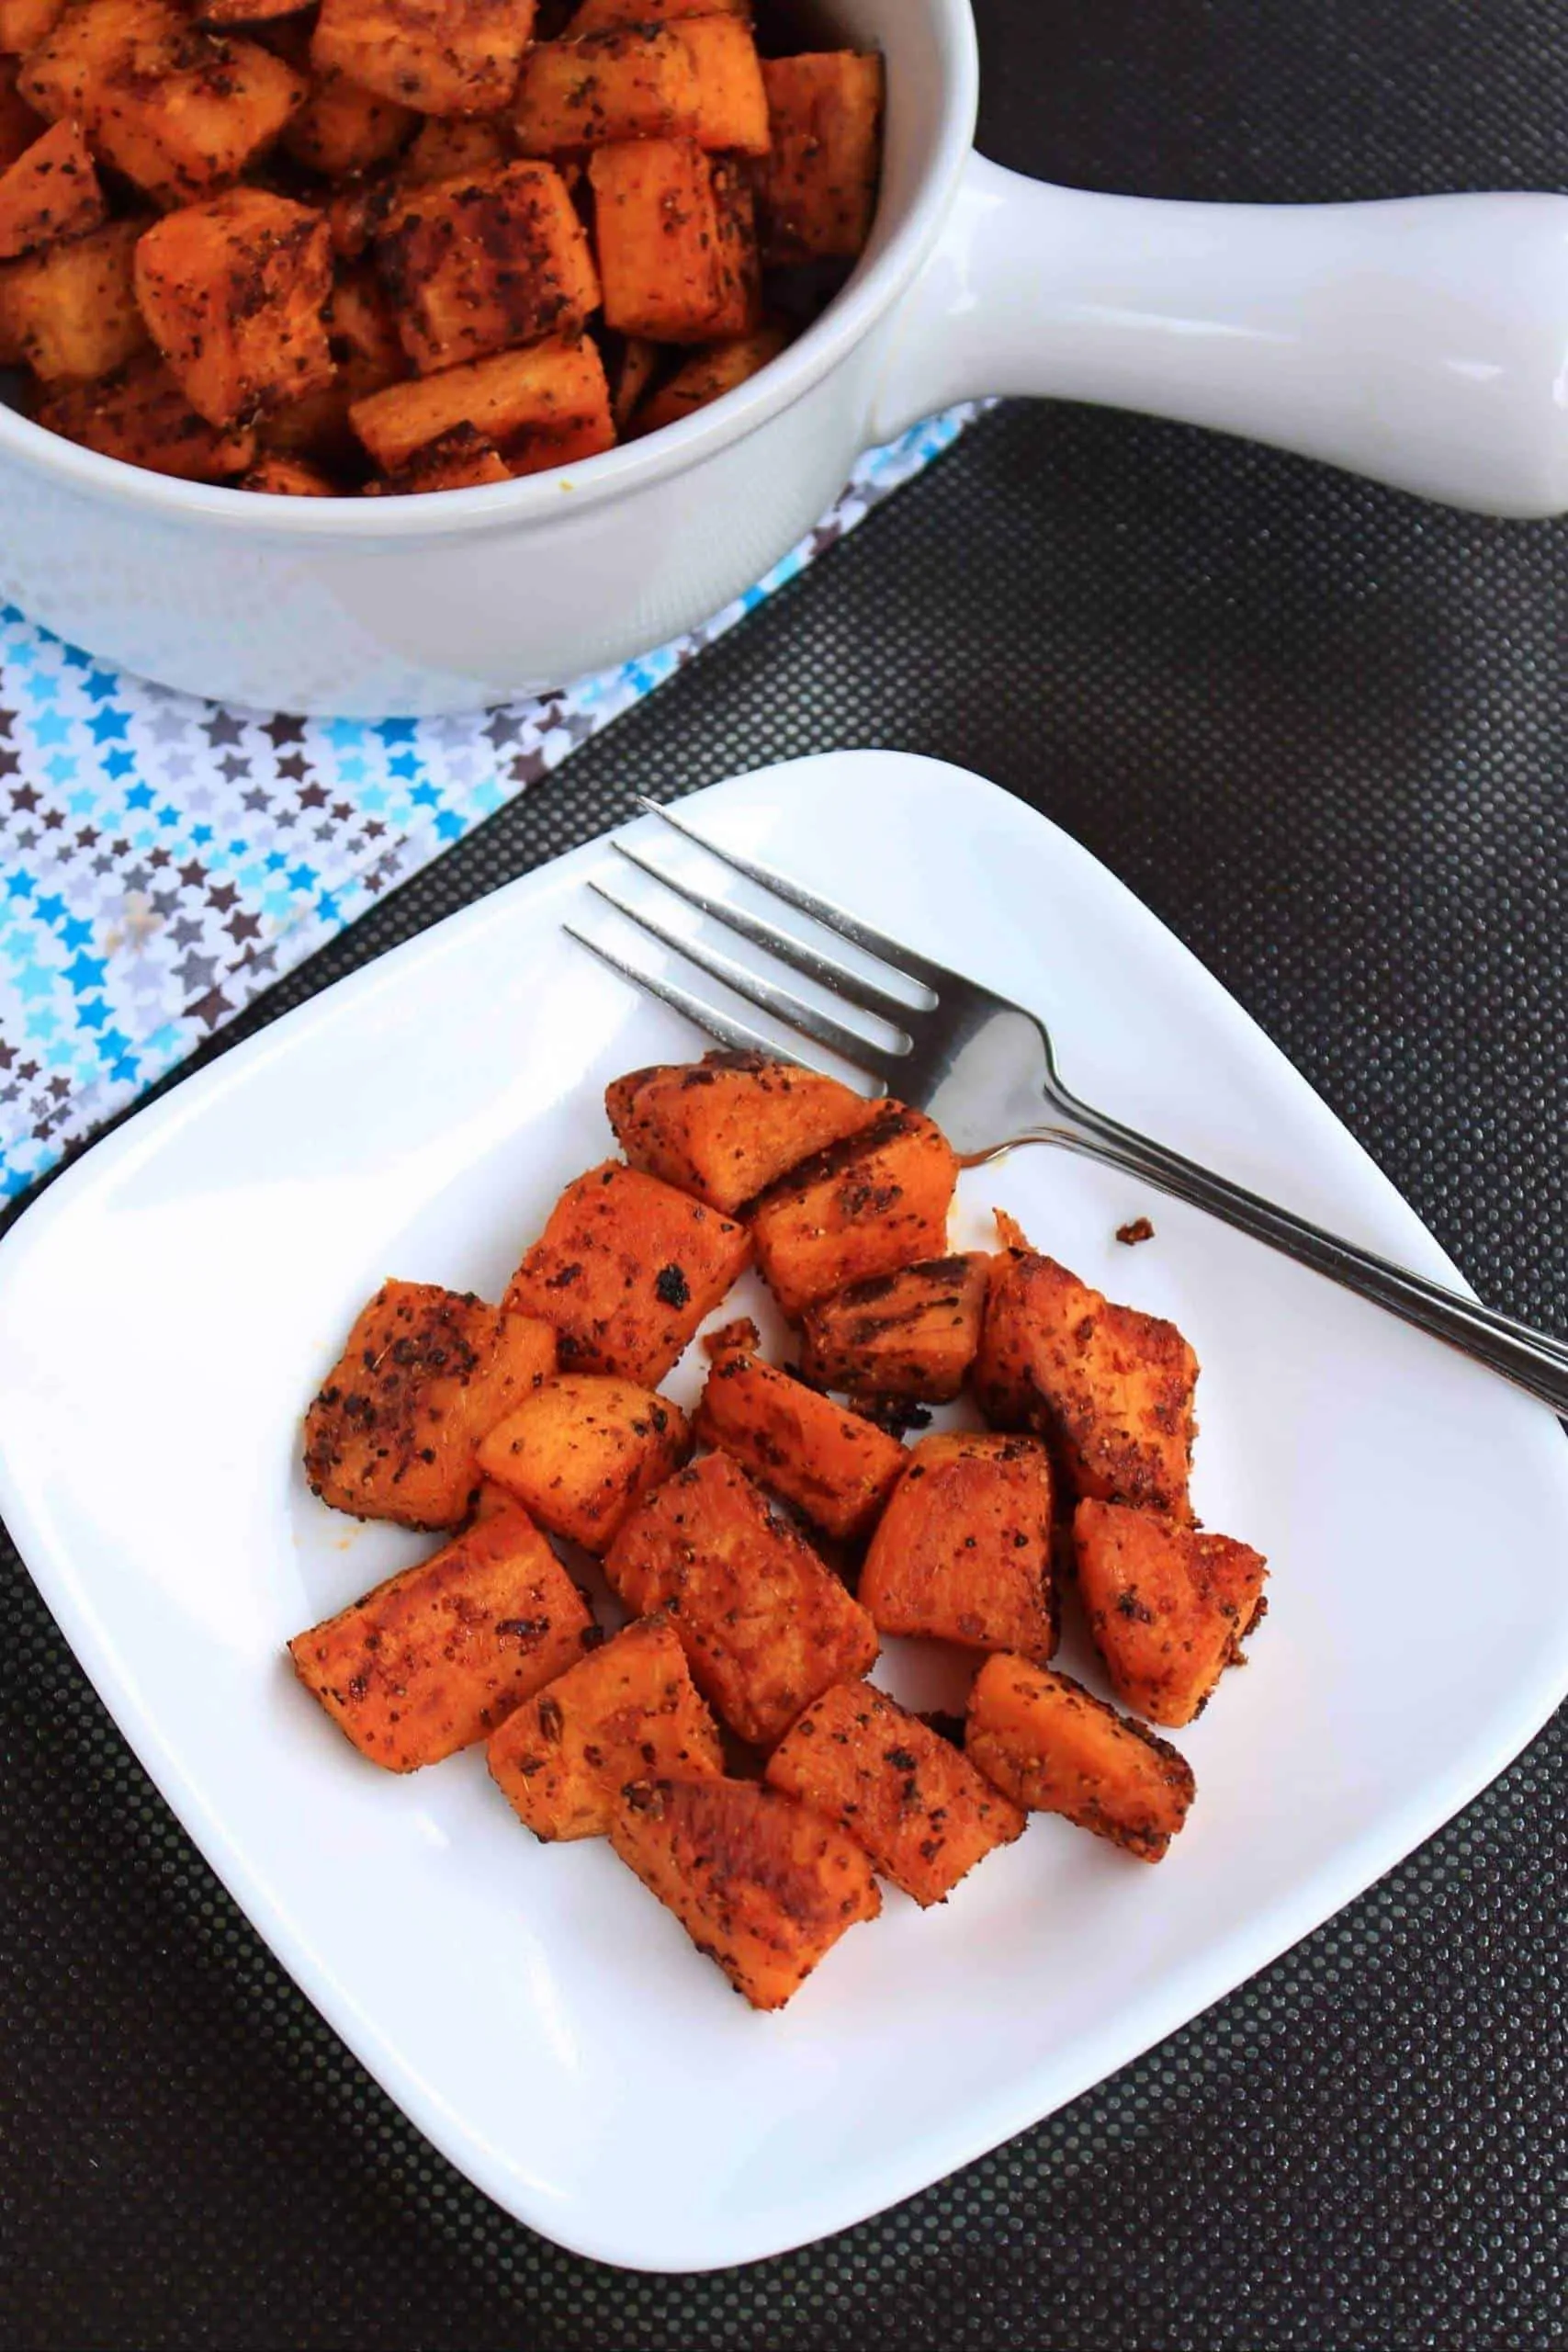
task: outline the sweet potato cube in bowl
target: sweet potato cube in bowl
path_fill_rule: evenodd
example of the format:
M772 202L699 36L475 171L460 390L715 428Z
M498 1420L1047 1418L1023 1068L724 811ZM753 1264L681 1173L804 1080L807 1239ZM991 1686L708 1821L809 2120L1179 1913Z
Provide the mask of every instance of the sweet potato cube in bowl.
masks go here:
M430 116L483 116L500 113L512 103L534 23L536 0L323 0L312 40L312 58L318 70L335 69L352 82L383 97Z
M674 28L637 25L612 28L578 40L535 43L524 62L513 130L521 153L543 158L618 141L695 138L699 120L699 90L696 63L691 49Z
M604 1560L606 1577L624 1604L639 1615L668 1608L700 1689L738 1737L753 1746L771 1747L810 1702L835 1682L859 1679L875 1660L878 1641L870 1617L794 1526L772 1510L761 1491L728 1457L715 1452L649 1494L626 1520Z
M886 1432L761 1359L744 1337L716 1356L696 1415L697 1437L728 1454L760 1482L785 1497L829 1536L852 1542L868 1535L908 1459L904 1448Z
M777 2009L790 1999L849 1926L879 1914L880 1897L867 1856L836 1825L777 1790L757 1782L706 1776L665 1779L630 1791L616 1805L609 1833L615 1851L681 1922L700 1951L713 1959L754 2008Z
M562 1368L615 1374L654 1387L683 1351L705 1317L717 1306L750 1260L750 1239L743 1227L642 1172L610 1160L575 1180L557 1201L542 1237L526 1254L507 1293L510 1310L541 1317L556 1326Z
M630 1789L663 1777L723 1773L723 1752L717 1727L691 1678L683 1649L668 1620L658 1616L631 1623L515 1710L488 1743L490 1771L525 1824L544 1842L608 1835L618 1800Z
M873 1538L860 1581L860 1597L882 1633L934 1637L977 1649L1015 1651L1043 1662L1056 1647L1057 1622L1052 1560L1052 1476L1046 1447L1031 1438L981 1433L928 1435L917 1444Z
M704 344L752 333L761 322L760 277L750 192L737 164L709 156L689 140L646 139L597 148L589 161L605 324L622 334L673 344Z
M113 375L147 348L147 331L134 292L134 255L145 222L130 220L112 221L88 234L43 248L0 269L0 338L29 366L45 387L94 382Z
M875 1122L803 1163L770 1188L755 1204L750 1220L759 1264L782 1310L794 1320L818 1300L857 1283L944 1253L949 1210L959 1173L955 1154L932 1121L921 1113L894 1102L884 1104Z
M363 1755L388 1770L403 1772L434 1762L492 1734L520 1702L577 1662L600 1638L587 1602L525 1511L515 1508L479 1521L427 1561L399 1574L337 1615L293 1639L288 1646L298 1675Z
M355 432L382 473L392 475L456 428L467 426L499 452L510 475L611 447L615 439L607 384L598 351L591 339L562 338L472 361L413 381L391 384L352 402L348 414Z
M775 265L858 257L871 235L880 175L884 73L880 56L835 51L766 60L761 68L771 116L771 149L759 173L759 197L765 259Z
M426 374L506 348L580 333L599 301L598 282L588 238L560 174L549 164L517 163L413 188L388 208L374 245L376 263L408 355L420 373Z
M800 1160L872 1123L882 1107L832 1079L794 1064L770 1060L760 1053L720 1050L696 1063L657 1066L627 1074L607 1087L604 1102L611 1125L631 1166L687 1192L730 1216Z
M242 188L168 215L142 236L136 256L136 293L151 334L194 409L214 425L227 426L332 384L335 371L323 315L334 283L330 237L324 216L310 208L256 188Z
M67 119L49 128L8 169L0 169L0 263L66 239L86 233L103 223L106 209L94 164L80 125Z
M177 479L220 484L249 472L256 454L255 434L248 428L216 429L196 414L160 358L148 353L110 377L90 383L58 387L39 405L37 421L65 437L103 455Z
M807 1308L802 1319L802 1370L816 1385L860 1397L932 1404L949 1402L959 1395L978 1347L987 1294L988 1260L982 1252L928 1261L854 1283Z
M415 1528L446 1528L461 1522L481 1477L475 1456L479 1441L556 1369L555 1336L548 1326L435 1285L389 1280L361 1311L339 1361L309 1409L305 1428L305 1468L312 1491L333 1507L365 1518L388 1518Z
M631 1381L602 1375L566 1374L542 1384L481 1441L477 1457L483 1476L512 1493L545 1527L598 1555L607 1548L637 1499L679 1470L692 1449L687 1419L672 1402Z
M1191 1521L1188 1487L1196 1426L1193 1407L1199 1364L1193 1351L1175 1324L1112 1303L1058 1263L1022 1246L1010 1246L995 1263L974 1375L975 1391L986 1417L1003 1429L1033 1430L1048 1438L1076 1495L1121 1501Z
M1024 1812L985 1778L958 1748L871 1684L861 1682L830 1688L801 1716L769 1758L764 1779L830 1818L864 1848L877 1871L924 1907L942 1901L987 1851L1019 1838L1025 1825Z
M1176 1728L1201 1713L1226 1667L1245 1663L1240 1645L1266 1611L1262 1589L1268 1570L1262 1555L1228 1537L1204 1532L1156 1513L1086 1498L1076 1509L1073 1532L1077 1583L1091 1633L1118 1697L1143 1717Z
M1024 1808L1056 1813L1151 1864L1161 1860L1182 1826L1196 1791L1192 1772L1180 1753L1141 1724L1122 1717L1069 1677L1017 1657L999 1655L987 1660L972 1689L966 1718L965 1753L984 1775Z

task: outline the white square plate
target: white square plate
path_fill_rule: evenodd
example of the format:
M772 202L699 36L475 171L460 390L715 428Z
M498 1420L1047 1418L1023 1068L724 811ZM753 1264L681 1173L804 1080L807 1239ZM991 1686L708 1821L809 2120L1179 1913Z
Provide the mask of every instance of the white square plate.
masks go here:
M1190 1825L1156 1871L1046 1817L929 1916L889 1890L883 1918L849 1935L785 2014L754 2016L603 1844L540 1849L516 1825L475 1752L401 1781L368 1770L291 1679L283 1642L422 1548L393 1530L355 1528L313 1503L298 1469L299 1414L365 1295L389 1272L497 1293L562 1182L609 1149L600 1092L621 1070L699 1049L691 1031L596 965L558 930L612 854L595 843L520 881L344 981L141 1114L49 1191L0 1248L0 1508L75 1652L169 1803L310 1997L433 2143L505 2209L578 2252L647 2269L699 2269L772 2255L900 2199L1054 2109L1201 2010L1339 1907L1481 1789L1536 1731L1568 1687L1568 1454L1551 1412L1303 1271L1114 1175L1043 1150L964 1182L959 1238L985 1241L996 1201L1089 1280L1181 1323L1203 1359L1196 1501L1204 1518L1271 1555L1270 1615L1204 1722L1179 1737L1200 1783ZM1342 1127L1210 976L1087 853L1023 806L960 770L888 753L812 759L723 785L686 805L720 839L771 857L890 931L1046 1013L1070 1085L1176 1147L1430 1274L1452 1276L1436 1245ZM1157 1238L1133 1251L1114 1244L1116 1224L1152 1209Z

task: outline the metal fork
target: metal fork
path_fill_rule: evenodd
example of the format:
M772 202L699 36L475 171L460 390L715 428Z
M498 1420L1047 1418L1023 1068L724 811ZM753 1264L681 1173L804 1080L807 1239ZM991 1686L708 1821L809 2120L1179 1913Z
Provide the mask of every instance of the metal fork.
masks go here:
M590 887L622 916L739 997L868 1075L878 1091L927 1112L943 1129L966 1167L982 1165L1028 1143L1052 1144L1112 1166L1229 1223L1477 1360L1562 1415L1568 1415L1568 1343L1382 1259L1196 1164L1079 1101L1060 1079L1051 1038L1041 1018L886 934L769 866L718 845L687 820L644 797L641 808L710 856L926 994L929 1003L916 1006L761 915L698 887L623 840L613 844L625 859L690 906L817 984L848 1010L886 1024L894 1036L882 1046L716 948L666 929L648 911L596 881ZM802 1059L662 974L629 959L567 923L569 934L627 979L660 999L728 1047Z

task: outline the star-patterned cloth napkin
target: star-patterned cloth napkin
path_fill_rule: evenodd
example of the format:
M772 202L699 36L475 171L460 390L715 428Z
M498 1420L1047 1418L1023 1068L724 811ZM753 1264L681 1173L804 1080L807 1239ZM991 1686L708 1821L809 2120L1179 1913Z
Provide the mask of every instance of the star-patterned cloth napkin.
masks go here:
M950 444L974 412L965 408L937 418L863 460L835 509L759 585L691 637L543 699L460 717L378 723L300 719L223 708L116 674L0 607L0 1200L15 1195L326 939L647 694L806 566Z

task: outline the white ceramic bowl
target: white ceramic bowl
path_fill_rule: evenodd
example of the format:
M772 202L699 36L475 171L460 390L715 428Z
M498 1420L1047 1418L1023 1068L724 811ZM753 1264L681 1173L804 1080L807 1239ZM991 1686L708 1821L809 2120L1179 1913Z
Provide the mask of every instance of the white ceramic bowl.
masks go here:
M967 0L833 0L843 38L885 51L890 95L884 191L873 243L843 294L785 355L749 384L675 427L581 465L500 486L400 501L290 501L170 481L76 447L0 405L0 595L103 661L224 701L305 713L384 716L467 709L552 686L643 650L700 622L765 571L829 504L862 449L955 399L987 392L1051 394L1137 407L1266 439L1454 503L1506 514L1551 514L1568 503L1568 199L1544 196L1455 197L1359 206L1282 209L1156 203L1055 188L1003 171L972 155L978 60Z

